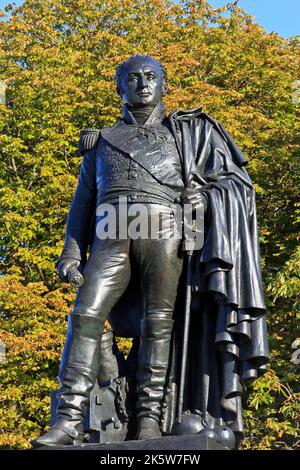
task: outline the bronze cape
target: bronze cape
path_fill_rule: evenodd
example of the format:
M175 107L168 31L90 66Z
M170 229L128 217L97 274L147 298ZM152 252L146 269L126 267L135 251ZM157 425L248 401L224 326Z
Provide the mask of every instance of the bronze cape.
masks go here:
M254 187L245 169L247 159L224 128L198 108L190 111L175 111L168 118L182 161L184 182L205 193L209 201L206 217L206 232L203 249L193 255L193 292L187 378L186 384L184 410L201 413L210 428L225 423L231 427L238 439L243 438L242 397L246 383L265 373L269 355L260 264ZM125 293L110 314L109 319L116 334L120 336L139 336L140 310L134 275ZM170 430L174 417L174 400L172 382L178 382L184 305L184 275L178 289L178 300L175 311L175 324L168 390L165 411L165 431Z

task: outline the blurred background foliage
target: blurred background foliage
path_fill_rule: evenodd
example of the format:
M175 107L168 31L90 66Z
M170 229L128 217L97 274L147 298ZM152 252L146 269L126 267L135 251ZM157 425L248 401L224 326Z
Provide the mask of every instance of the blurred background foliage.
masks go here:
M19 9L10 4L0 15L0 78L7 86L6 104L0 104L0 292L0 338L6 346L7 356L0 369L0 447L5 448L30 447L29 441L49 427L50 391L57 387L57 373L66 331L66 317L76 293L69 285L59 283L54 267L63 245L65 221L76 184L81 160L75 148L81 128L111 126L120 113L120 101L116 93L113 78L117 63L136 53L151 55L166 64L169 78L169 92L165 100L168 111L178 108L191 108L200 106L228 129L249 158L248 170L256 186L262 261L264 275L271 349L270 370L251 387L244 399L246 432L243 448L260 449L295 448L299 446L299 365L292 363L292 343L298 338L300 278L299 222L300 216L299 191L299 161L296 154L296 138L299 127L296 120L297 106L295 83L299 76L299 38L284 39L274 33L269 34L234 2L216 10L205 1L183 1L179 4L166 0L26 0ZM121 347L128 348L128 340L121 340Z

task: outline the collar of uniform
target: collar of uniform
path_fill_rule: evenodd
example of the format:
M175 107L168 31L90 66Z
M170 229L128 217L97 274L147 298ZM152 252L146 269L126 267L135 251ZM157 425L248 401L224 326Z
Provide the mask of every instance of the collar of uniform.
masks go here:
M132 113L126 104L123 105L122 113L123 119L127 124L131 124L136 125L142 127L147 126L151 126L156 124L161 123L166 116L166 111L163 102L159 102L150 114L147 119L143 125L138 124Z

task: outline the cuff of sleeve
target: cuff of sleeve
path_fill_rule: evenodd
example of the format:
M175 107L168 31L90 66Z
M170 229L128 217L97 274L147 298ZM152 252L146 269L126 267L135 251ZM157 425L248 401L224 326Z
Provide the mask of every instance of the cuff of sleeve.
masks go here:
M72 252L73 251L63 250L57 262L57 263L61 261L61 260L68 259L72 259L80 261L82 260L82 258L80 254Z

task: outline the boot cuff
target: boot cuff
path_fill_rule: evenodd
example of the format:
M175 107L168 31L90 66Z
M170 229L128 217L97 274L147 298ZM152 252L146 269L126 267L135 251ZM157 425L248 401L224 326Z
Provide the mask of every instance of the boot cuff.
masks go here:
M162 339L165 337L169 338L171 332L173 327L174 321L172 318L169 318L169 315L163 314L159 314L157 315L150 315L145 318L141 320L141 331L142 337L157 339Z

